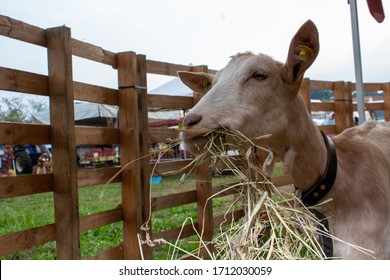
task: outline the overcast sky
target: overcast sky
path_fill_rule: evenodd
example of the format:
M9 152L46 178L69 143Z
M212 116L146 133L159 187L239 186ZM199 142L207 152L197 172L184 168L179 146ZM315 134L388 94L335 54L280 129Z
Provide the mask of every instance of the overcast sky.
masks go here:
M70 27L74 38L88 42L114 52L131 51L147 55L148 59L184 64L206 64L212 69L220 69L226 65L230 56L238 52L249 51L266 53L281 61L285 61L290 40L300 26L308 19L312 19L318 27L321 47L317 60L305 75L311 79L337 81L335 80L355 81L354 71L350 12L350 8L346 0L241 0L237 1L221 0L160 0L93 0L68 0L64 1L46 0L1 0L0 14L44 28L54 27L64 25ZM390 1L382 0L387 18L380 25L371 17L365 0L358 0L358 5L363 67L363 78L365 82L390 82ZM0 66L47 74L47 65L46 52L44 48L34 47L0 36ZM74 79L111 87L116 87L116 73L108 67L86 62L80 59L74 59ZM150 90L161 83L161 79L149 77Z

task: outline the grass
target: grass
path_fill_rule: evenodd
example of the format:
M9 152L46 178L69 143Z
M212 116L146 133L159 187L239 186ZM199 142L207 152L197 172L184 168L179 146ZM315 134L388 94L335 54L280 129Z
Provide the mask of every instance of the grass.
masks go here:
M52 193L40 194L0 200L0 207L1 211L0 220L0 236L6 234L54 223L54 202ZM84 216L116 208L121 202L121 190L119 182L105 187L101 186L90 186L79 189L79 208L80 216ZM122 222L117 222L82 233L80 237L81 250L82 258L93 256L104 250L115 246L122 241ZM190 204L154 212L152 218L153 232L157 232L181 226L183 222L186 218L190 217L196 220L196 203ZM195 189L195 181L194 177L188 177L181 185L180 180L180 176L174 176L170 177L164 177L160 184L151 185L152 197L162 196ZM45 244L9 255L0 257L0 260L11 259L56 259L56 253L55 242L50 242ZM215 215L223 214L230 200L226 198L214 199ZM154 259L167 259L169 255L169 249L166 245L154 249ZM197 244L190 242L196 240L192 237L182 242L181 246L187 250L191 251L196 248ZM213 178L213 185L227 184L235 179L231 177Z

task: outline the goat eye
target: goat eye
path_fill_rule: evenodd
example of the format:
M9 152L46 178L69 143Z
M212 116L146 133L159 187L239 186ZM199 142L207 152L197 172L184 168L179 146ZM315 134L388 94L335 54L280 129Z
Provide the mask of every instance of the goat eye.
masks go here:
M265 74L261 72L256 71L253 73L252 74L251 78L253 78L257 80L263 80L267 79L268 76Z

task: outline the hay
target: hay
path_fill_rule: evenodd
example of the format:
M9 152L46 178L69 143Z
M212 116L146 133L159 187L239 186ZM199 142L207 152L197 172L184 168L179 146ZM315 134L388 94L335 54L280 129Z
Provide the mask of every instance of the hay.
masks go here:
M196 233L199 238L199 249L195 252L185 252L187 256L200 258L200 247L205 248L208 255L207 258L229 260L243 259L247 260L268 259L278 260L293 259L323 259L324 255L317 240L318 233L328 235L327 231L318 231L319 220L305 206L290 193L283 193L276 188L264 174L253 152L253 147L265 149L255 144L259 138L252 141L239 132L223 128L210 132L185 130L186 133L198 134L207 137L208 141L205 147L199 147L200 152L186 168L192 171L200 164L207 160L211 161L210 169L220 171L225 168L233 170L239 182L224 190L226 191L232 188L241 189L237 197L228 208L242 207L246 215L241 220L233 221L229 224L223 223L219 226L219 231L211 242L203 242L203 229ZM180 233L174 245L164 240L158 240L159 244L169 244L172 248L170 259L176 258L179 251L183 252L179 245ZM241 151L235 154L244 156L233 157L228 155L228 151ZM212 202L212 198L220 194L220 192L209 198L208 204ZM150 239L144 242L154 246ZM225 221L229 220L227 216L232 214L227 211ZM208 247L214 247L213 252L208 251ZM196 228L195 223L191 220L194 229ZM175 172L182 173L182 169Z
M199 147L200 153L192 160L190 164L179 170L168 172L164 175L182 174L186 170L191 170L183 175L181 181L194 171L196 167L206 161L211 162L209 169L219 171L226 167L233 171L239 182L208 198L207 203L211 203L213 198L230 189L241 189L225 214L225 221L219 225L219 232L210 243L203 240L204 224L199 233L197 229L197 223L188 217L185 221L175 243L169 242L163 238L151 240L149 225L152 217L151 200L149 204L149 216L147 220L141 227L144 238L138 233L138 242L142 257L142 246L169 245L172 251L167 255L167 259L175 259L189 257L202 260L201 249L208 254L207 259L230 260L307 260L324 259L324 254L318 241L320 235L329 237L336 241L347 245L374 258L372 251L344 241L330 234L311 211L314 207L308 208L293 194L280 191L267 177L257 161L253 151L253 147L267 151L269 155L266 161L273 158L272 152L256 144L256 142L270 136L266 135L249 139L239 132L223 128L209 132L198 130L180 130L186 133L203 136L209 139L204 147ZM180 241L184 227L189 220L199 240L198 250L189 252L180 247ZM105 187L125 169L138 160L149 157L154 154L158 155L157 165L165 152L179 144L181 140L177 139L162 149L157 150L138 159L128 162L103 186ZM246 216L240 220L228 219L228 215L232 215L231 208L240 207L244 209ZM241 151L232 157L227 151ZM179 256L179 252L184 253L185 257ZM330 201L323 201L319 206ZM155 166L150 177L154 175ZM208 248L214 248L213 253ZM101 194L102 198L104 191L104 187ZM233 221L227 225L228 220Z
M271 190L267 191L260 187L255 187L251 186L243 186L245 195L248 199L245 206L247 213L251 212L247 217L225 229L221 227L220 233L213 241L216 251L216 258L229 260L238 259L252 260L257 259L272 259L276 260L281 259L322 259L322 252L316 238L318 222L309 210L303 206L295 208L292 206L293 200L290 195L281 193L272 185L266 186Z

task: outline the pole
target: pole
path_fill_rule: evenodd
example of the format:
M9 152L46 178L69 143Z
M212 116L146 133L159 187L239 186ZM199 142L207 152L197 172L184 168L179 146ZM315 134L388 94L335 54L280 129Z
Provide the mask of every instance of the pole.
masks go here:
M363 80L362 73L361 52L360 48L359 29L358 22L357 9L356 0L349 0L351 16L352 31L353 41L354 61L355 69L356 89L357 97L357 104L359 116L359 124L365 123L365 113L364 106L365 108L364 99L364 95Z

